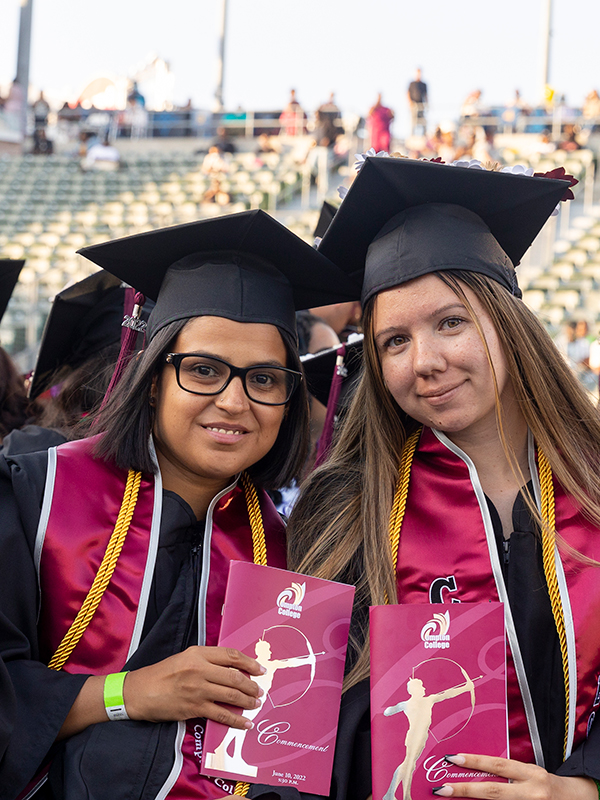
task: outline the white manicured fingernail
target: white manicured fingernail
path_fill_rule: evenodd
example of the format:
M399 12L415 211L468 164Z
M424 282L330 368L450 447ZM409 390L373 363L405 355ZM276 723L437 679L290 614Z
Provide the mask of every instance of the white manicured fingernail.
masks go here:
M455 765L460 766L464 765L466 760L464 756L456 754L446 755L445 760Z
M453 794L453 788L449 785L444 785L440 787L436 787L432 789L432 793L437 796L447 797L451 797Z
M254 726L253 722L252 722L249 720L248 720L244 723L244 727L248 730L252 729Z

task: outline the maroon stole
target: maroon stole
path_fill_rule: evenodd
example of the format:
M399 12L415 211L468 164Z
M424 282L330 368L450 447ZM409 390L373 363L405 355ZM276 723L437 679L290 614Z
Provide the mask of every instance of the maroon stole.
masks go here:
M480 602L500 600L504 602L509 650L507 667L510 753L511 758L544 765L533 707L504 584L488 507L474 465L444 434L424 428L412 465L406 511L400 535L397 580L399 603L435 602ZM585 566L562 548L554 553L567 634L570 696L567 756L584 740L599 703L600 639L598 624L600 617L600 584L598 568ZM574 502L554 479L557 537L586 556L600 561L600 532L585 519ZM530 440L530 467L539 506L539 485L533 444Z
M42 657L49 660L73 621L91 586L106 549L122 502L127 472L92 457L96 436L85 440L70 442L50 450L45 492L35 550L41 594L40 637ZM142 480L132 521L114 573L92 621L64 667L70 673L105 674L121 670L139 644L153 575L160 530L162 487L160 476L145 475ZM207 514L198 609L198 644L217 645L230 559L253 561L252 537L244 491L236 482L213 499ZM202 777L199 773L203 719L178 723L173 769L157 798L216 798L232 792L234 783ZM266 493L259 491L269 565L285 568L285 531L283 523Z

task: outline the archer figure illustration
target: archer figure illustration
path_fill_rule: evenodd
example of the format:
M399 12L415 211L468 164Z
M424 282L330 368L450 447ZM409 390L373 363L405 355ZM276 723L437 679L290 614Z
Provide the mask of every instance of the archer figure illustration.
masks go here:
M397 800L395 793L401 782L403 786L402 800L411 800L411 785L414 772L417 762L422 753L427 741L432 720L433 705L469 691L474 701L474 682L461 667L466 679L464 683L440 692L428 696L422 681L413 677L408 680L406 688L410 696L408 700L399 703L384 710L384 716L391 716L403 711L408 719L408 729L405 739L405 758L395 771L388 790L384 796L383 800Z
M260 713L271 688L275 674L278 670L303 666L308 664L312 666L311 679L311 685L314 678L314 668L316 657L325 653L314 653L307 639L310 652L306 655L283 659L271 659L271 645L266 639L262 638L256 642L255 649L256 659L267 671L261 676L253 676L253 680L262 688L264 693L259 699L260 705L255 709L244 711L244 718L252 720ZM214 769L256 777L258 768L245 762L242 756L242 750L248 729L236 729L230 727L221 743L216 747L214 753L207 753L206 760L206 767ZM233 752L230 754L230 747L233 741Z

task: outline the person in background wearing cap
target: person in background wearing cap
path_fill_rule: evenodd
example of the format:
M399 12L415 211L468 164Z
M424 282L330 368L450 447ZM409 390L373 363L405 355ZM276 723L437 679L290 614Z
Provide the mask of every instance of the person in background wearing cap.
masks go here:
M122 335L127 329L122 326L124 315L132 312L134 291L125 288L120 280L103 269L68 287L56 295L46 322L34 370L29 382L29 399L37 402L27 419L29 423L5 436L2 452L4 456L42 450L86 435L86 428L80 424L86 416L99 408L111 380L120 351ZM154 303L147 301L142 311L142 317L145 321ZM140 332L138 339L141 347L144 335Z
M285 567L285 528L264 490L288 483L303 465L307 443L307 399L296 348L295 309L350 299L342 272L323 256L260 210L147 233L84 249L83 254L157 302L149 318L146 349L128 367L103 409L90 422L90 437L44 451L0 459L0 648L3 659L0 684L7 670L13 684L0 703L0 799L10 800L43 784L42 796L69 800L136 797L216 798L233 793L236 784L199 775L205 717L240 728L252 726L242 712L258 705L259 687L251 678L264 671L255 660L217 645L229 563L232 558ZM136 295L136 306L128 323L137 330L142 296ZM242 713L229 711L222 703L237 705Z
M317 353L339 345L340 341L332 327L323 320L315 316L308 310L296 312L296 323L298 335L298 349L301 360L307 353ZM313 396L307 382L309 407L309 421L310 439L307 459L300 475L300 483L314 467L318 440L323 428L327 407ZM279 512L287 518L298 494L298 482L294 481L290 486L279 487L279 491L272 493L272 497Z
M311 313L315 316L325 321L334 331L340 339L340 341L345 342L351 334L359 332L361 313L360 303L356 301L330 305L325 307L310 309Z
M125 287L119 279L104 270L99 271L67 287L55 296L45 325L35 367L29 381L29 397L41 404L35 419L23 428L10 434L5 440L3 454L11 455L43 450L87 435L87 426L81 422L100 407L116 366L123 338L128 328L122 325L124 317L133 311L134 290ZM142 320L146 320L155 303L147 299L142 311ZM142 331L137 336L137 346L142 347L144 336Z
M393 599L403 603L504 601L509 647L507 676L510 760L463 753L446 757L450 763L508 778L511 783L447 783L431 787L437 797L597 799L600 774L600 725L597 716L600 663L600 419L597 411L533 313L522 302L514 268L570 184L566 181L401 159L369 157L366 161L323 239L319 250L347 271L349 281L362 279L365 372L329 460L311 475L291 515L288 536L290 569L357 585L334 769L335 798L366 800L370 792L368 609Z

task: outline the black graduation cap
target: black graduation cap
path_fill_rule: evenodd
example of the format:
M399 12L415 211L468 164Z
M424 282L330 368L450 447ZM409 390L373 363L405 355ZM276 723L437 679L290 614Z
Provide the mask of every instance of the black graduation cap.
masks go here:
M20 260L0 259L0 321L5 312L19 277L21 270L25 264L25 260Z
M257 210L162 229L84 248L79 252L158 302L148 324L148 338L172 321L204 315L222 316L239 321L275 324L295 335L295 310L358 298L356 290L348 289L348 279L340 269L265 212Z
M52 378L58 368L65 366L75 368L106 347L120 342L124 312L125 289L120 279L101 269L92 275L66 288L55 296L44 330L36 364L30 385L29 396L33 399L50 387ZM152 304L142 310L146 320Z
M309 392L324 405L327 405L333 377L336 370L339 353L344 349L343 379L345 383L353 383L360 373L362 365L363 335L357 335L344 345L326 349L318 353L303 355L301 359L306 377L306 383Z
M570 185L568 181L453 166L402 158L368 157L337 212L319 247L319 251L343 268L353 282L363 282L362 303L375 293L434 271L457 269L479 272L493 278L515 294L519 294L514 269Z
M324 200L317 224L314 231L314 236L317 238L322 238L327 230L337 211L337 207Z

